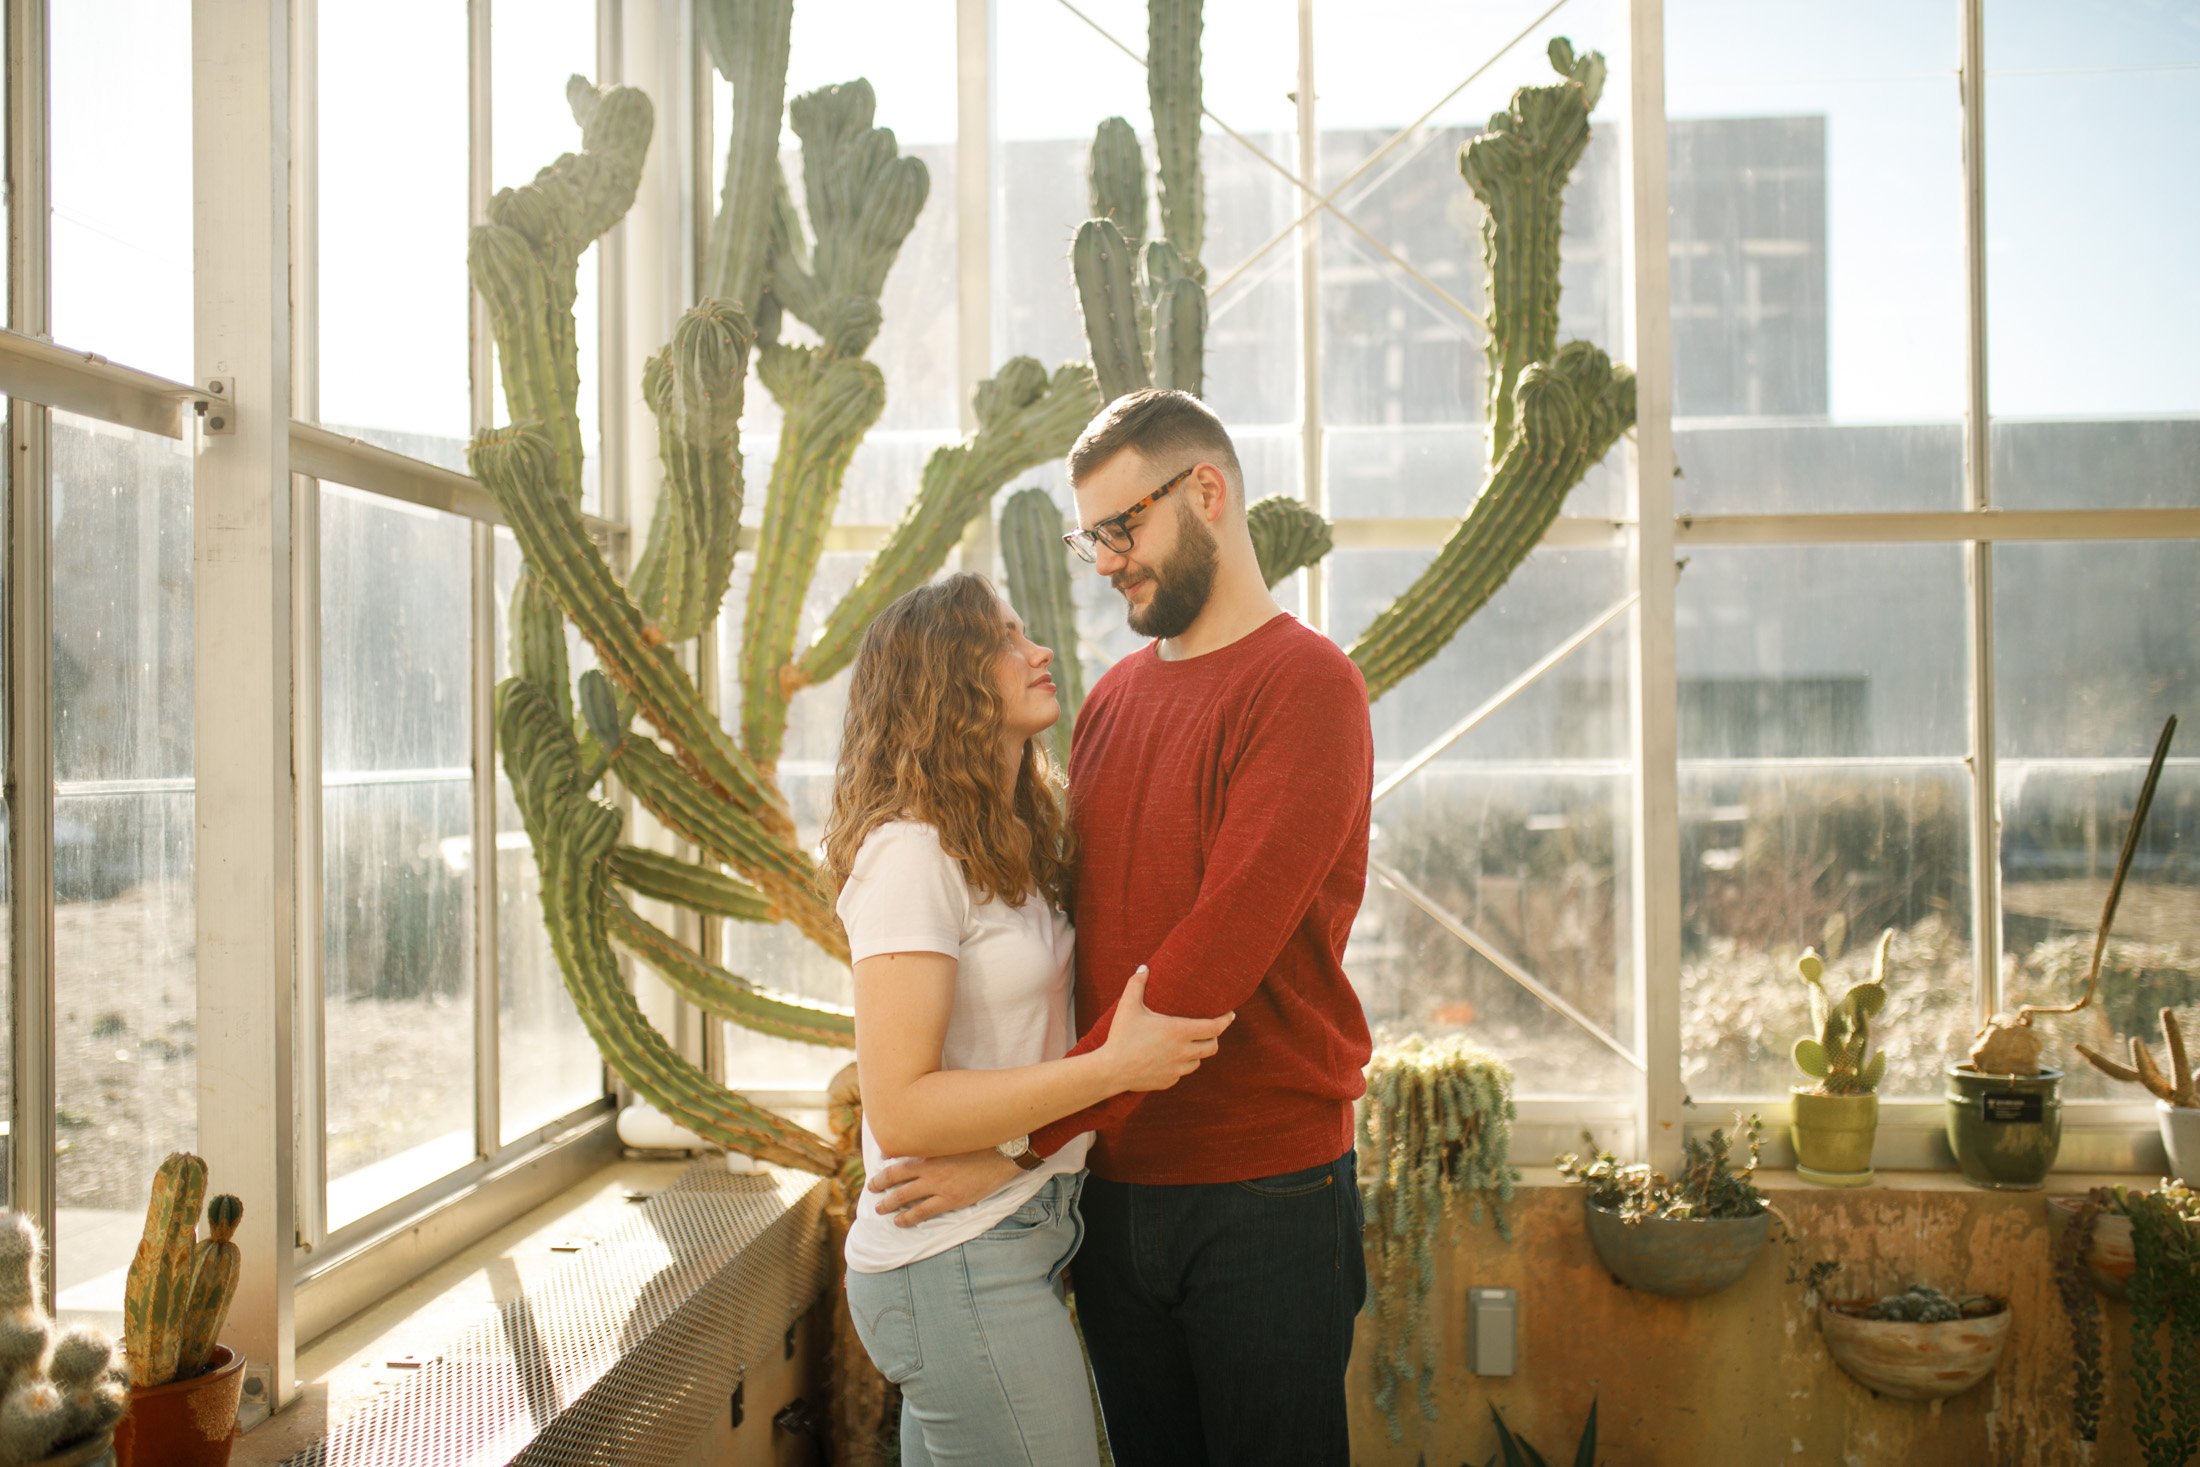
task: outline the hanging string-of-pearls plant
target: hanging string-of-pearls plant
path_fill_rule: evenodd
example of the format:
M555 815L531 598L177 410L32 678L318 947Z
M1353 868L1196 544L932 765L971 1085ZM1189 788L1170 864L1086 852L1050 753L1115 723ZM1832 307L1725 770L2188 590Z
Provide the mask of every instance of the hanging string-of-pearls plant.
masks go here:
M1371 1063L1358 1138L1375 1298L1374 1399L1386 1415L1392 1441L1402 1440L1397 1395L1410 1379L1426 1420L1438 1419L1432 1391L1439 1346L1424 1330L1427 1301L1435 1282L1434 1238L1452 1203L1466 1200L1468 1221L1478 1224L1486 1202L1501 1236L1510 1238L1504 1211L1518 1175L1508 1162L1514 1108L1512 1072L1506 1065L1460 1038L1430 1040L1414 1035L1378 1049Z

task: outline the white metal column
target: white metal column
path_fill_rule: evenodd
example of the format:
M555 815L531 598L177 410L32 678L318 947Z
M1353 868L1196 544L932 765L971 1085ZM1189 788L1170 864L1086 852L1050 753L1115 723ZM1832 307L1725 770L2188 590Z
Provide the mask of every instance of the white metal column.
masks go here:
M286 1402L295 1390L292 1039L294 927L292 597L290 219L290 45L288 0L195 0L192 41L196 377L201 388L219 379L236 405L231 432L204 436L194 476L194 615L199 1144L217 1189L237 1193L247 1203L238 1239L246 1264L226 1335L254 1366L267 1369L274 1404Z
M494 722L496 667L495 527L475 521L470 528L469 670L471 718L474 944L475 1046L474 1124L476 1156L492 1157L501 1149L501 989L497 841L497 752ZM493 130L493 0L468 0L469 147L469 217L473 224L486 223L492 186ZM469 290L469 367L471 427L478 433L494 423L496 395L493 337L484 298Z
M45 1237L54 1238L56 1195L54 1152L55 1089L51 584L50 409L18 400L9 404L6 597L7 719L6 779L11 966L9 1205L36 1218ZM35 337L50 332L47 45L46 0L11 0L7 15L8 326ZM46 1297L53 1297L53 1248L45 1256Z
M993 338L994 234L992 167L995 142L993 70L995 39L991 0L956 0L956 51L957 125L955 151L957 378L960 429L967 434L978 427L973 403L976 386L990 374L999 348ZM961 539L962 568L993 576L996 545L991 512L974 517ZM1063 657L1078 657L1077 647L1058 649Z
M1320 236L1323 212L1309 207L1301 216L1299 246L1302 476L1301 497L1308 507L1326 516L1321 343ZM1315 74L1314 0L1298 0L1298 78L1294 96L1297 117L1299 177L1317 189L1320 151ZM1316 628L1327 630L1327 604L1331 575L1330 558L1326 556L1302 573L1305 619Z
M1996 773L1996 734L1991 543L1972 539L1965 549L1967 586L1966 621L1969 668L1969 753L1972 801L1971 901L1977 1016L1982 1023L2000 1008L1999 806ZM1991 508L1987 319L1983 0L1958 0L1961 16L1961 82L1967 306L1967 402L1964 444L1965 504L1971 511Z
M1630 185L1622 194L1633 250L1630 319L1637 392L1633 487L1634 553L1630 576L1638 598L1630 641L1632 669L1631 754L1635 785L1631 872L1631 914L1635 959L1635 1008L1644 1062L1637 1153L1659 1168L1672 1168L1680 1159L1684 1098L1681 1079L1679 872L1674 528L1667 148L1663 56L1663 0L1634 0L1630 7L1629 121Z

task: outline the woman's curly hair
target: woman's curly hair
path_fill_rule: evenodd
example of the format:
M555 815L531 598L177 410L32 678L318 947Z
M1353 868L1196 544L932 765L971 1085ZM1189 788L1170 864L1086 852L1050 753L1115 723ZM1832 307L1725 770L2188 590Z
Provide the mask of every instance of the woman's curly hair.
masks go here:
M994 670L1005 636L998 593L983 576L963 572L905 594L880 613L865 633L855 659L831 805L824 832L825 874L835 897L845 883L865 838L880 825L899 818L930 823L980 899L997 898L1018 907L1034 892L1067 909L1072 853L1056 767L1043 736L1026 740L1012 789L1007 783L999 745L1004 712Z

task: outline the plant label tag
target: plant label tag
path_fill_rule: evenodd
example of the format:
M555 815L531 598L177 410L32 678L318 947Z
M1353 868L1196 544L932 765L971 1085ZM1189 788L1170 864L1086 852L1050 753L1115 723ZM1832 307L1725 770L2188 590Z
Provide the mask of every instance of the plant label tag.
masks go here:
M1982 1097L1984 1120L1992 1124L2040 1123L2044 1121L2044 1095L2037 1092L1987 1092Z

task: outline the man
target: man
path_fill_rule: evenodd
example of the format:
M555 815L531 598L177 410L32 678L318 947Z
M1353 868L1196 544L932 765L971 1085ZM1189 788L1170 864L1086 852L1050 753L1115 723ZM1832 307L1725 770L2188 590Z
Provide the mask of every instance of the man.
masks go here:
M1135 968L1148 967L1147 1004L1178 1017L1237 1016L1218 1053L1170 1091L1122 1095L1035 1132L1028 1153L1046 1156L1085 1130L1096 1132L1083 1208L1088 1235L1073 1267L1079 1307L1115 1458L1122 1465L1346 1463L1349 1459L1343 1377L1365 1285L1352 1131L1370 1035L1340 959L1364 890L1373 748L1363 679L1337 647L1277 607L1262 578L1247 526L1242 471L1226 430L1204 403L1184 392L1147 390L1116 399L1087 427L1068 457L1080 524L1069 543L1123 595L1131 628L1156 639L1099 680L1077 721L1069 775L1077 840L1077 1003L1084 1053L1105 1039L1115 1001ZM1015 1161L982 1156L888 1167L871 1185L918 1218L997 1188Z

